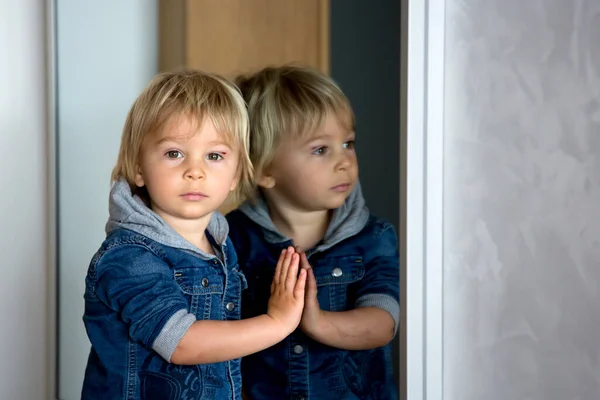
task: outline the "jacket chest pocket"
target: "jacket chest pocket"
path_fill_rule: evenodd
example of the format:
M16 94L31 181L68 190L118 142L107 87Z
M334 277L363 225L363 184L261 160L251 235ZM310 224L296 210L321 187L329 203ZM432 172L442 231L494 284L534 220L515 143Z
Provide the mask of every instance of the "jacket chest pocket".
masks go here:
M189 268L182 268L174 270L174 278L182 292L185 294L189 304L189 311L195 315L198 320L222 319L221 300L224 290L224 278L215 271L208 268L203 268L191 267Z
M318 297L319 303L322 309L328 311L345 311L352 308L354 301L351 300L352 294L352 284L358 282L363 278L365 271L363 260L361 256L344 256L342 257L329 257L317 260L312 265L316 280L318 289Z

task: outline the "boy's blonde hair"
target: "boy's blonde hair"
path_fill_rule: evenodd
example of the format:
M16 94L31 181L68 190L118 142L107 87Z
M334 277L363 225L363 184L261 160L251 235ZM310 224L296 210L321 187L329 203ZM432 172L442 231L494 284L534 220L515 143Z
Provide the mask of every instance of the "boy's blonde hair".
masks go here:
M200 127L204 118L210 118L218 132L228 144L239 152L238 177L239 181L235 195L239 197L249 195L252 190L253 167L249 158L249 124L246 106L238 88L221 76L194 70L162 73L155 76L131 107L124 126L118 159L111 176L112 182L125 178L134 192L148 202L146 189L135 186L136 166L138 165L141 147L148 136L159 131L171 116L180 115L193 118Z
M260 176L273 160L275 152L283 137L290 134L299 137L310 134L320 127L329 114L335 114L348 130L354 130L354 115L349 101L335 82L329 77L311 68L293 65L287 65L278 67L268 67L250 75L237 77L236 82L247 104L250 121L250 156L256 175Z

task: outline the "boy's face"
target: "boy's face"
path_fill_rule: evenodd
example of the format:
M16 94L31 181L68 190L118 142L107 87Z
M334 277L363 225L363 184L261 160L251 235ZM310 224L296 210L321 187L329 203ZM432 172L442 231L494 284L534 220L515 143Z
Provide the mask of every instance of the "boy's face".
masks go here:
M140 161L137 167L136 182L137 187L146 186L151 202L151 209L172 226L184 220L210 219L213 212L222 205L230 192L235 189L238 181L237 172L239 158L238 151L227 145L218 133L209 117L205 118L200 126L195 120L186 116L174 115L167 120L162 129L145 140L140 152Z
M354 144L355 134L344 127L335 115L329 115L321 127L307 137L285 140L281 143L276 152L273 162L259 183L266 190L267 196L276 201L283 201L300 211L319 211L333 209L340 207L351 192L357 180L358 174L358 167Z

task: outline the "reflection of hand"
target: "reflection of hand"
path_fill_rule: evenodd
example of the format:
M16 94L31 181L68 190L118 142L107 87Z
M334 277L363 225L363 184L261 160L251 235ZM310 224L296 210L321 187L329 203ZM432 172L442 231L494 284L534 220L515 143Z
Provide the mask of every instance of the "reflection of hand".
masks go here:
M271 295L268 304L267 314L281 325L284 330L289 333L293 332L299 324L303 310L305 293L306 271L302 270L298 275L299 263L299 257L292 247L282 251L278 261L274 277L271 286Z
M319 328L323 314L318 303L317 292L317 285L313 270L308 262L305 252L300 252L300 264L301 270L306 270L307 272L304 308L301 321L300 322L300 328L306 333L315 332Z

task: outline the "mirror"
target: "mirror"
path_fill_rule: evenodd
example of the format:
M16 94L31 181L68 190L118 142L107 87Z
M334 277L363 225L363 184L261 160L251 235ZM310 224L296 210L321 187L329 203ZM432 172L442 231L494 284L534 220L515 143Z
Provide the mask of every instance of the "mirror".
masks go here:
M58 204L59 247L58 252L58 397L67 400L80 398L83 374L89 351L89 343L82 321L84 280L90 259L104 238L104 225L108 216L107 198L110 187L110 172L116 160L123 123L132 102L156 72L181 65L210 70L227 75L269 64L300 61L329 73L339 84L352 103L357 120L357 148L363 192L370 210L393 223L399 233L400 136L400 3L393 1L380 2L376 5L360 0L313 0L221 2L209 1L107 1L100 3L85 3L73 0L55 0L57 94ZM403 322L394 340L395 376L399 376L399 343L403 339Z

